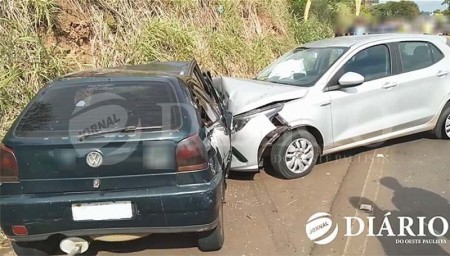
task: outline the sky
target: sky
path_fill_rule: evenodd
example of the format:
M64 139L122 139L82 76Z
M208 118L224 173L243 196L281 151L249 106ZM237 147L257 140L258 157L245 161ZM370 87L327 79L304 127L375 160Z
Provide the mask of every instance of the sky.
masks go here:
M416 1L413 1L417 3L421 11L426 11L431 12L437 9L441 9L442 10L446 9L446 7L445 5L441 5L443 1L444 0L420 0ZM387 0L380 0L380 2L387 2ZM391 1L393 0L389 0Z

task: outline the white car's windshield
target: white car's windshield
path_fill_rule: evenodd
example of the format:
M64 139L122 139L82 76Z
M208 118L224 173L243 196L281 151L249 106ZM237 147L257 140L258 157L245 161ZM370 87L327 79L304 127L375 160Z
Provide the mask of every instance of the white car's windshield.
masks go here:
M259 74L257 75L256 79L263 81L307 87L308 86L312 86L328 69L336 60L340 58L347 48L339 47L329 47L325 48L297 48L287 53L270 65Z

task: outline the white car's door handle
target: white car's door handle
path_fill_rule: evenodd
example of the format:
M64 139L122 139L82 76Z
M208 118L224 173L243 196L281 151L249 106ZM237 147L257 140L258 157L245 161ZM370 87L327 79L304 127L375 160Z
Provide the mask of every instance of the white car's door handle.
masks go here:
M320 105L322 107L327 106L331 104L331 100L329 100L327 101L321 102Z
M397 83L393 82L387 82L381 87L384 89L389 89L397 86Z
M442 71L442 70L438 72L436 76L439 77L444 77L448 75L449 71Z

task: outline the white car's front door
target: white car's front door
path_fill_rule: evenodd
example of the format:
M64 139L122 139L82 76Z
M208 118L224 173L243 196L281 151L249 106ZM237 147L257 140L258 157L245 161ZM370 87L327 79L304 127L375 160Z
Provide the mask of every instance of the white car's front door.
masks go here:
M327 92L331 100L334 146L335 149L342 149L353 146L356 146L376 137L392 132L392 130L397 124L395 116L395 112L398 108L398 100L396 90L396 76L392 76L392 69L391 54L388 45L376 45L363 50L354 55L336 74L343 74L347 72L354 72L360 74L365 77L365 82L357 86L349 88L344 88Z

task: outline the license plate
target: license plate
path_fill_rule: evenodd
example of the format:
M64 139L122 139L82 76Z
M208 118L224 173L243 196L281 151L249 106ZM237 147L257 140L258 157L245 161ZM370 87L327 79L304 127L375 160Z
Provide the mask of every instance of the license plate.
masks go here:
M123 201L121 202L103 202L99 203L77 204L72 204L72 213L74 221L95 220L111 220L128 219L132 218L132 205L130 201Z

